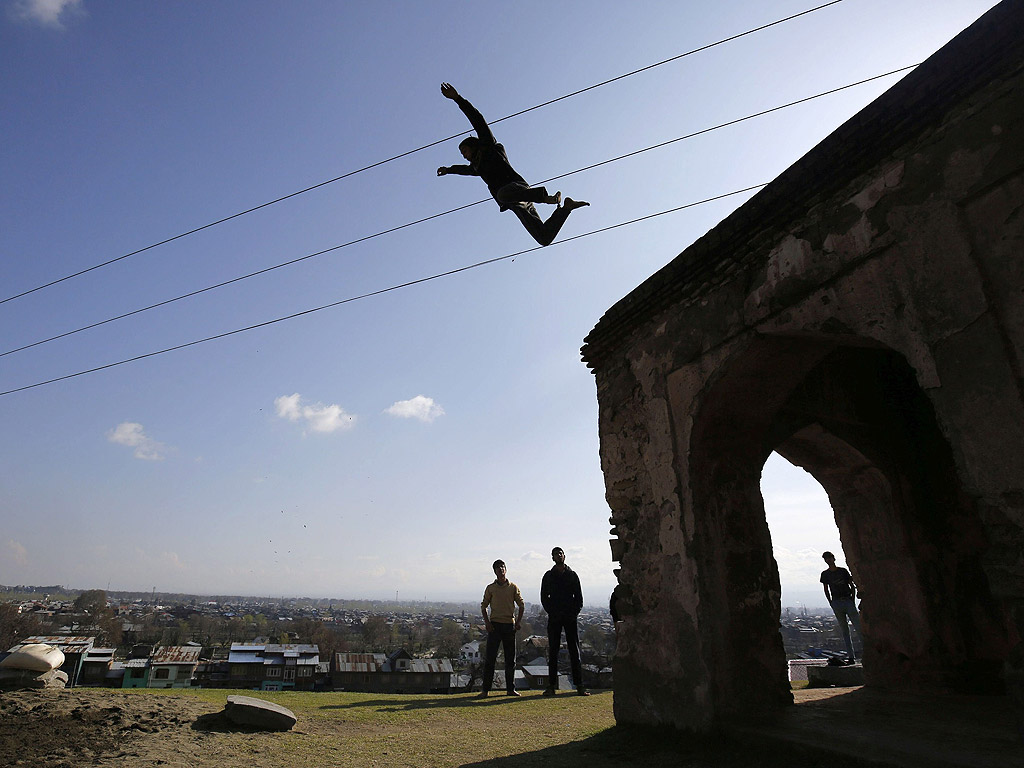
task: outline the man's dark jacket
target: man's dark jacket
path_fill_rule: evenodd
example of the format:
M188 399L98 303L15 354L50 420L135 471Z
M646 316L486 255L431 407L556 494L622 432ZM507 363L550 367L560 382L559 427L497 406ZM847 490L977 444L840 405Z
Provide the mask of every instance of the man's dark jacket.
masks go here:
M561 573L556 566L543 575L541 587L541 604L549 616L577 616L582 609L583 601L581 586L577 574L566 565Z
M470 165L457 165L449 167L448 172L457 175L473 175L481 177L496 200L498 190L510 183L518 183L527 186L523 177L514 170L509 162L503 146L496 141L481 113L467 100L460 96L454 100L477 131L480 142L477 152ZM499 203L499 207L504 210L508 207Z

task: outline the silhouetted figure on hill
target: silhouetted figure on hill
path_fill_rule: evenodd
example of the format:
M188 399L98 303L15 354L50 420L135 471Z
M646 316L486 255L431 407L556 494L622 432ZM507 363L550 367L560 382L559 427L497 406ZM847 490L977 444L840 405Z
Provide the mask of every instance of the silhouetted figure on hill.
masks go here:
M542 578L540 597L542 605L548 615L549 665L548 687L543 691L545 696L555 695L558 689L558 660L562 635L564 631L573 681L578 695L589 696L582 675L580 645L577 622L577 618L583 606L583 597L578 575L565 564L565 554L561 547L554 547L551 554L554 565Z
M570 213L577 208L590 205L589 203L568 198L562 199L560 191L550 195L544 187L531 187L510 165L503 146L496 141L481 113L449 83L442 83L441 94L456 102L476 130L478 137L468 137L459 144L460 151L469 164L437 168L437 176L450 174L478 176L482 178L501 210L512 210L533 238L543 247L552 243ZM559 206L546 221L542 220L533 203L545 203Z
M862 634L858 610L855 603L856 595L856 586L851 575L847 569L836 566L834 553L827 551L821 555L828 567L821 574L820 581L823 585L824 593L830 604L838 622L840 631L846 646L849 662L854 663L856 659L848 622L852 622L859 638Z

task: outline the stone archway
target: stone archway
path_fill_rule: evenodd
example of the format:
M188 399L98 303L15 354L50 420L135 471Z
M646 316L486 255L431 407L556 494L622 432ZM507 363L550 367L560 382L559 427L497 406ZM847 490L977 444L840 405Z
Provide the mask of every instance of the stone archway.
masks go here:
M760 471L773 449L809 470L830 495L849 560L867 595L869 683L925 690L999 689L999 664L1009 687L1024 681L1024 451L1024 259L1024 156L1019 115L1024 98L1024 14L1019 3L1003 2L801 159L758 194L608 310L586 339L582 357L596 375L602 467L611 517L619 612L614 709L618 720L705 730L724 718L770 712L790 701L777 625L781 595L759 488Z
M976 511L958 484L952 458L927 399L903 357L877 346L836 346L832 340L758 339L727 365L696 403L689 443L676 455L687 456L702 600L707 647L720 649L712 687L721 715L757 712L788 694L778 630L780 588L759 488L761 467L773 450L810 472L828 492L850 565L865 597L865 661L868 684L890 688L954 692L1000 690L999 670L1011 644L980 563L987 542Z

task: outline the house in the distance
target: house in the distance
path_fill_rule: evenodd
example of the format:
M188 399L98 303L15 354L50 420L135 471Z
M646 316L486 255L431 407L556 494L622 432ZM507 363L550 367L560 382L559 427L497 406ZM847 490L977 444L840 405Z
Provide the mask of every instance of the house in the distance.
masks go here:
M366 653L336 653L332 681L335 690L387 693L447 693L451 691L453 667L448 659L415 659L404 650L398 650L389 655Z
M107 685L107 678L112 666L115 648L98 648L94 646L88 649L83 657L79 676L78 685L83 686L99 687Z
M233 643L228 658L229 679L232 687L266 690L312 690L314 686L314 674L319 663L319 649L317 645L283 644L255 644Z
M480 664L484 662L481 653L481 641L474 640L463 645L460 650L460 661L464 664Z
M191 680L198 664L201 647L192 645L184 646L167 646L158 648L149 659L149 671L148 688L182 688L191 687Z
M156 647L155 651L146 646L136 646L132 651L130 658L122 664L123 672L121 688L183 688L192 687L192 681L198 664L201 647L196 645Z

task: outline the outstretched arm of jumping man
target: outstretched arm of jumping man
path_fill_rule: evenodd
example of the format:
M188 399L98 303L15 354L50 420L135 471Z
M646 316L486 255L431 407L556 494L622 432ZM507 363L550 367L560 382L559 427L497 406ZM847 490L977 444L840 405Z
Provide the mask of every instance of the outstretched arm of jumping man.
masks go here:
M492 143L496 143L495 139L482 115L469 101L462 97L450 83L444 82L441 86L441 92L444 97L453 100L467 117L476 131L481 141Z
M480 175L468 165L454 165L456 166L439 167L437 170L437 175L442 176L450 174L459 175Z

